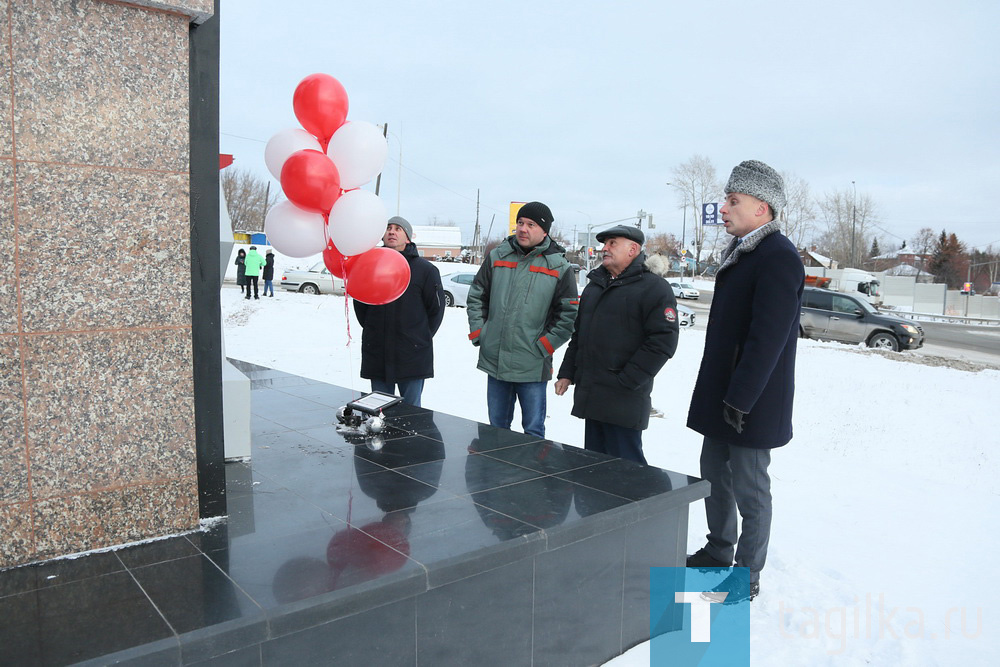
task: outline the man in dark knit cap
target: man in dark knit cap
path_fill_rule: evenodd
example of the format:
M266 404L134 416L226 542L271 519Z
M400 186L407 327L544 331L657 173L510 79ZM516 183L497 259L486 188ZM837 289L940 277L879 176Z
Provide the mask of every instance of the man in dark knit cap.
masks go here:
M368 305L354 299L354 307L357 318L363 329L361 377L371 380L372 390L393 394L398 393L407 403L419 407L425 380L433 377L433 338L442 323L444 312L443 288L439 271L433 264L420 257L413 241L412 225L403 217L395 216L388 220L383 239L384 246L400 252L410 266L410 281L404 293L394 301L383 305Z
M711 495L705 501L708 532L706 546L687 558L687 567L731 567L735 555L736 569L714 591L703 595L706 599L729 604L753 599L759 592L760 573L766 560L771 521L771 497L768 470L772 450L791 441L795 356L804 279L803 265L795 246L781 233L777 218L786 201L783 179L773 168L757 160L747 160L735 167L725 188L726 200L720 211L728 233L734 237L723 252L707 327L705 348L686 425L704 436L701 458L701 476L711 483ZM738 516L742 516L742 532L738 534Z
M467 299L467 311L470 327L469 339L479 348L478 368L488 374L487 399L490 425L510 429L516 398L520 406L523 431L544 439L547 383L552 377L552 356L555 350L570 339L577 311L577 290L574 271L564 255L565 250L549 237L553 216L548 206L537 201L522 205L517 214L515 232L491 251L475 277Z

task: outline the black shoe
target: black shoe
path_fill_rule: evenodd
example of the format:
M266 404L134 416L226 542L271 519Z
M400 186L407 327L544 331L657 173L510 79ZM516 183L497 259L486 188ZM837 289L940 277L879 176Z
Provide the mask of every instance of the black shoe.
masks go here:
M254 297L255 300L259 300L259 297L257 296Z
M710 591L702 593L700 597L706 601L728 605L736 604L746 601L752 601L760 592L759 582L751 582L747 580L745 574L734 572Z
M727 568L732 566L732 562L726 562L718 560L710 555L705 548L701 548L695 554L687 556L686 563L686 567L702 569L713 568Z

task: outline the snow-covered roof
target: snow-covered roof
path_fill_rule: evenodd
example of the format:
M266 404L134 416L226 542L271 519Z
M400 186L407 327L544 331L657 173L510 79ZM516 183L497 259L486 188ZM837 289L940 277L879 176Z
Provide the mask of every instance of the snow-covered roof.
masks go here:
M822 266L829 269L835 268L834 264L834 260L830 258L810 250L808 254L811 258Z
M898 276L903 276L930 275L928 271L924 270L919 270L914 266L907 264L900 264L884 271L885 275Z
M462 246L461 229L456 226L421 226L413 225L414 238L412 240L420 246L424 246L431 247L436 246L445 247Z

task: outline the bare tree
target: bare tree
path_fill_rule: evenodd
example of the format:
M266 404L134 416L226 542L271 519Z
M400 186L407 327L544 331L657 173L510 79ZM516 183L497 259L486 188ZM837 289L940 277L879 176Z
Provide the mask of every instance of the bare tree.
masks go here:
M785 183L786 197L786 206L780 220L782 233L794 243L797 248L802 248L806 237L812 233L813 224L816 219L815 206L810 196L808 183L802 178L789 172L783 172L782 177Z
M826 194L818 203L826 230L819 236L819 243L824 250L843 267L856 266L865 254L865 248L869 247L874 236L874 225L877 221L874 201L870 195L862 194L855 200L852 190L835 191Z
M648 255L664 255L666 256L679 255L680 247L680 242L673 234L665 233L660 233L646 238L645 248Z
M918 256L915 260L918 271L916 281L919 282L920 272L924 268L927 261L927 256L935 245L936 241L936 236L933 230L929 227L925 227L920 229L911 241L911 247Z
M680 209L690 208L690 215L686 217L689 222L685 225L691 228L696 249L696 259L700 260L706 239L706 231L701 222L701 206L705 203L716 203L721 199L722 188L717 178L716 170L709 158L697 154L685 162L675 167L672 172L672 180L670 184L676 191L681 201ZM716 228L714 236L711 240L713 245L717 244L721 233L721 228ZM686 230L684 230L683 241L687 244Z
M272 193L268 182L249 171L230 166L221 172L221 180L227 208L233 227L233 231L258 232L263 231L264 221L267 211L278 202L277 187Z

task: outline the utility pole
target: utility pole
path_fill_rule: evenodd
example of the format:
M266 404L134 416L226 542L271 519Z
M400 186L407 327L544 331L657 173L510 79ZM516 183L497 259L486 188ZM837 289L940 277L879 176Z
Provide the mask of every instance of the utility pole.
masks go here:
M475 259L479 258L481 263L482 252L481 245L481 232L479 219L480 201L480 189L477 188L477 194L476 215L474 232L474 236L471 247Z
M381 174L381 170L377 177L376 182L375 191L375 195L378 196L380 188ZM388 122L382 124L383 130L383 136L387 141L388 126ZM398 216L398 209L397 214Z

